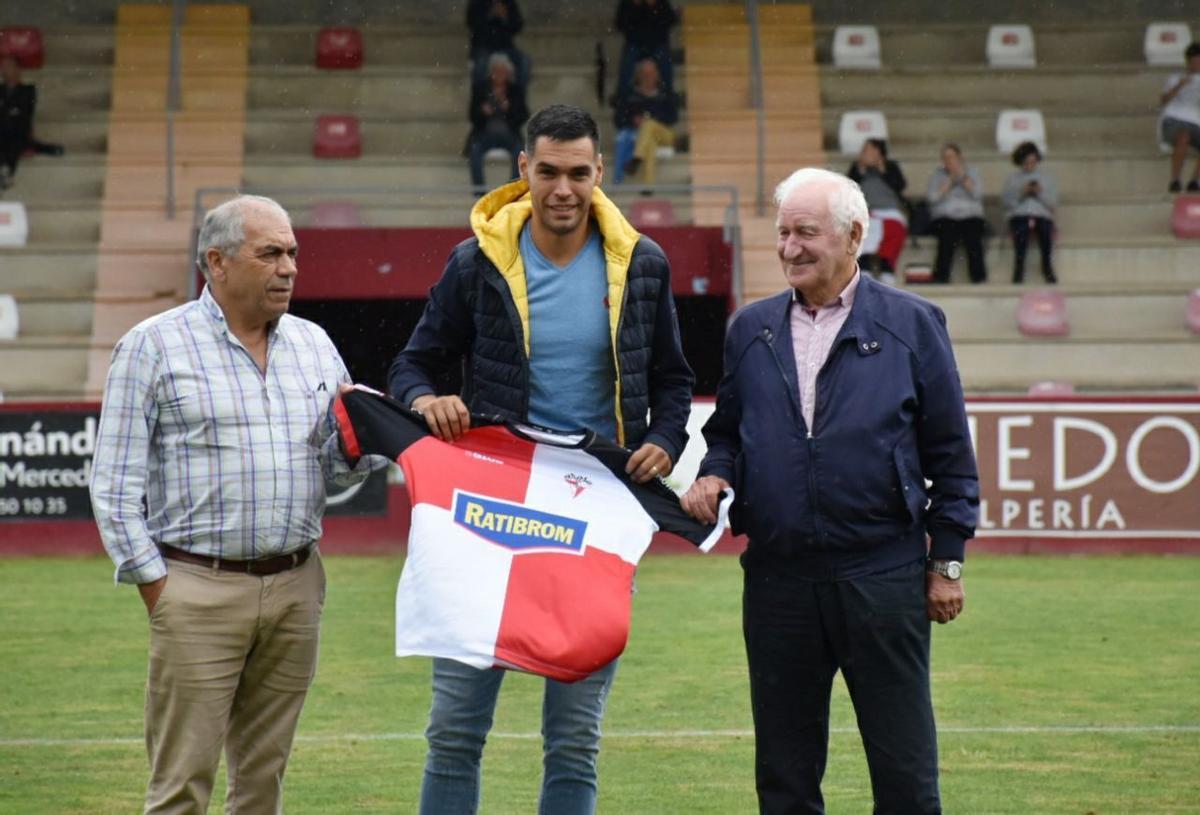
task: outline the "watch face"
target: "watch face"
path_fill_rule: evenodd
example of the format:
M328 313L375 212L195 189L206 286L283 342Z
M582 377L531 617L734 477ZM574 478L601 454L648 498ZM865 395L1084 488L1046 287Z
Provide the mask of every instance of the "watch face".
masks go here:
M953 580L959 579L961 575L962 567L959 562L952 561L946 564L946 576Z

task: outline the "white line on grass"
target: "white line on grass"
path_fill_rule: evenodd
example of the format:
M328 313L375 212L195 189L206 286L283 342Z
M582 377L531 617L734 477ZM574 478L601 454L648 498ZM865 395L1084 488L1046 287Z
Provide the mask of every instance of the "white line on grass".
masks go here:
M1175 725L1032 725L964 727L947 726L938 728L938 733L971 735L980 734L1053 735L1104 734L1200 733L1200 724ZM753 738L753 731L748 729L683 729L677 730L613 731L604 733L604 739L668 739L691 738L698 739ZM108 738L50 738L0 739L0 747L95 746L112 746L142 744L144 739L128 737ZM420 732L384 732L380 733L358 733L298 735L296 741L306 743L404 741L424 740L424 734ZM539 732L492 732L488 738L511 740L537 740L542 738ZM831 728L832 733L850 734L857 733L857 728Z

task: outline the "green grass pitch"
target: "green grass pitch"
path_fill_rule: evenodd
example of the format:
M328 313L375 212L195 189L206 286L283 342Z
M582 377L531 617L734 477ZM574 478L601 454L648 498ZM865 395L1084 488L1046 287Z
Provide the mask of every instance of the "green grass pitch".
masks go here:
M943 801L947 813L1095 813L1200 813L1200 558L976 556L968 562L966 614L952 625L935 628L933 682L940 737ZM0 559L0 812L13 814L138 812L146 774L141 728L146 642L145 614L132 588L113 589L106 559ZM754 813L748 686L740 634L740 568L730 556L648 556L639 571L632 638L619 670L605 723L599 811L603 813ZM422 734L428 706L428 661L392 658L393 600L400 558L330 557L321 664L301 724L286 783L287 813L415 812L424 749ZM483 813L533 813L540 774L540 680L514 673L508 676L484 761ZM826 793L830 814L870 812L870 787L849 701L837 682Z

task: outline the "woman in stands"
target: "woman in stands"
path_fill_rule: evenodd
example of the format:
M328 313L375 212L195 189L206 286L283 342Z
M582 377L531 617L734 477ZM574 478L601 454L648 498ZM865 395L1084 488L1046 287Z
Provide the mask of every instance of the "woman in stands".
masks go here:
M865 197L871 221L866 240L861 248L859 263L862 269L889 275L894 274L908 233L907 206L902 194L906 186L906 180L897 162L888 159L886 140L872 138L865 140L858 157L846 174L859 185Z
M1185 51L1186 72L1173 74L1166 80L1160 100L1162 107L1160 118L1160 141L1172 149L1170 193L1181 192L1181 176L1189 148L1200 151L1200 42L1192 42ZM1189 192L1200 192L1200 158L1198 156L1192 178L1185 189Z
M1036 234L1041 255L1042 273L1046 282L1052 284L1058 282L1053 270L1051 253L1054 231L1054 212L1058 204L1058 191L1054 180L1040 168L1041 154L1034 142L1023 142L1013 151L1012 160L1018 169L1007 178L1002 195L1014 247L1014 261L1013 284L1023 283L1025 259L1031 233Z
M484 186L484 157L489 150L498 148L507 152L510 157L509 180L518 176L518 156L523 148L523 125L529 117L524 88L515 80L515 67L504 53L494 53L489 57L488 77L473 86L469 112L472 128L468 136L466 147L472 184L482 193Z
M926 191L932 221L931 228L939 240L934 268L934 283L948 283L955 250L960 243L965 246L971 283L985 283L986 275L982 243L986 225L983 215L983 186L977 171L965 163L959 145L948 143L943 146L941 153L942 164L932 174Z

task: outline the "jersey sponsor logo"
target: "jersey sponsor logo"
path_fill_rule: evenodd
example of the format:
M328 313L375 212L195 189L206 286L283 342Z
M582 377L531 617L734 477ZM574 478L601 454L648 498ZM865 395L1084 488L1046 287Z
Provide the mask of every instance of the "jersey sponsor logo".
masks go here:
M573 493L572 498L577 497L588 487L592 486L592 482L585 476L573 473L569 473L564 476L564 480L573 488Z
M586 521L534 510L521 505L459 491L455 491L453 516L456 523L493 543L518 552L554 550L581 552L587 527Z
M505 461L473 450L469 450L465 451L470 458L495 464L499 464L503 465Z

